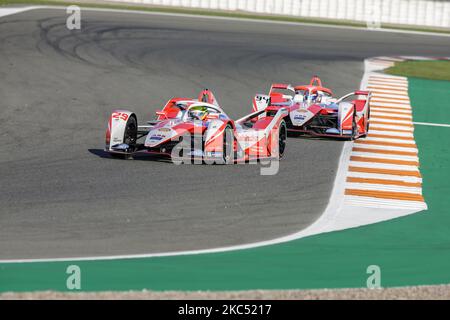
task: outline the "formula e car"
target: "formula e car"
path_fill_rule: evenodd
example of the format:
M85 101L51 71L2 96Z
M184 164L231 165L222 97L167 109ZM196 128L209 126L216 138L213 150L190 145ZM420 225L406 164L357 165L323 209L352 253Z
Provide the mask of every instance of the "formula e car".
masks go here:
M308 134L318 136L336 137L354 139L366 136L369 130L370 112L369 104L371 96L371 92L359 90L349 93L338 99L333 97L333 93L330 89L323 87L320 78L314 76L311 80L309 85L305 85L293 86L289 84L273 84L268 95L263 95L259 94L254 97L253 104L254 111L261 110L266 110L267 114L275 112L281 108L288 108L289 114L285 119L287 126L289 132L295 132Z
M110 116L106 133L106 141L105 150L114 157L128 158L137 153L148 153L168 156L177 161L189 159L200 159L204 162L211 163L230 163L255 159L270 158L280 158L284 155L287 135L287 128L284 119L288 114L287 108L279 108L267 114L265 110L256 111L235 121L229 118L217 102L211 90L204 89L197 99L183 98L176 97L169 100L161 111L156 111L156 119L139 126L136 114L127 110L115 110Z

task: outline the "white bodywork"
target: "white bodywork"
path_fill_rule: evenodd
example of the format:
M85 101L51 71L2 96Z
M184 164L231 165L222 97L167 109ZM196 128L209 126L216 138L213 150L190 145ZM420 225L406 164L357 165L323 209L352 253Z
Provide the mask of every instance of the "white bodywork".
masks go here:
M105 146L105 150L113 151L112 146L119 145L123 143L125 129L127 121L131 116L135 116L133 112L126 110L114 110L112 114L108 123L108 129L110 133L110 143Z

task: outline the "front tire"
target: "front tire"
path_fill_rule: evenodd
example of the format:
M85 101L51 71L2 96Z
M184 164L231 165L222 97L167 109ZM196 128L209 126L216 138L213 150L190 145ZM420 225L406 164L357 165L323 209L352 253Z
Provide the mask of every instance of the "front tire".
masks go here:
M233 163L234 159L234 137L233 128L228 124L225 128L223 136L223 143L222 158L223 164L229 164Z
M131 152L135 150L136 146L137 138L137 130L138 128L137 123L137 119L133 116L134 115L130 116L126 124L123 141L130 146L130 150Z
M129 147L126 151L125 153L110 153L113 158L128 160L126 159L132 159L132 157L131 153L132 153L136 150L137 136L137 131L138 127L137 124L137 120L135 116L131 115L128 119L125 128L124 132L123 143L128 145Z
M287 134L287 128L285 120L282 120L280 123L278 131L278 159L284 158L283 157L285 153L286 144Z

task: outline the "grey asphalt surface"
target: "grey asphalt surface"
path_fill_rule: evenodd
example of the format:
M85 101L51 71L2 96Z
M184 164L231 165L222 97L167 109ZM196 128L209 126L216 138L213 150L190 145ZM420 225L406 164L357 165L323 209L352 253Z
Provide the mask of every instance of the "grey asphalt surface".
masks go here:
M450 38L306 26L294 26L200 18L83 11L81 31L68 31L65 26L66 13L62 10L41 9L0 18L0 147L0 259L44 258L147 253L210 248L267 240L301 230L315 221L325 209L336 173L342 142L312 139L292 138L288 140L286 155L280 164L279 173L273 176L260 176L260 165L207 166L203 165L175 165L149 157L128 161L111 159L102 152L107 118L113 108L128 108L137 112L139 121L149 120L171 96L195 96L203 86L211 89L230 116L237 118L251 112L251 95L266 92L272 82L303 83L316 73L340 96L358 87L363 71L363 59L370 56L396 54L415 55L448 55Z

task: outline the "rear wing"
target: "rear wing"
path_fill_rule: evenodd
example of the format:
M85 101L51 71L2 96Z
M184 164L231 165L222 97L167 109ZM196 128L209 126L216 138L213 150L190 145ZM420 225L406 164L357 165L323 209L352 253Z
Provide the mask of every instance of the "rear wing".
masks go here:
M266 110L264 109L262 110L258 110L247 115L239 119L234 121L237 124L241 124L259 116L263 114ZM281 108L278 108L276 113L272 116L275 119L271 122L275 121L276 122L281 119L289 115L289 113L288 109L284 107L279 107Z
M255 112L265 110L269 105L271 100L269 95L260 94L256 94L252 100L252 110Z
M217 100L212 92L208 89L205 89L200 92L198 97L198 101L203 102L204 102L218 106L219 106Z
M269 124L264 131L264 132L267 138L268 137L274 126L280 123L282 119L289 115L289 111L285 108L280 108L276 113L273 117L272 121Z
M370 91L361 90L357 90L357 91L352 92L345 95L340 98L335 102L338 103L339 103L348 98L352 96L365 96L365 100L370 100L371 96L372 95Z
M286 90L290 91L295 92L294 88L291 84L287 84L275 83L276 84L272 84L270 90L269 94L273 92L273 91L277 89L280 90Z
M320 78L316 75L312 77L310 81L310 86L313 86L322 87L322 83Z

